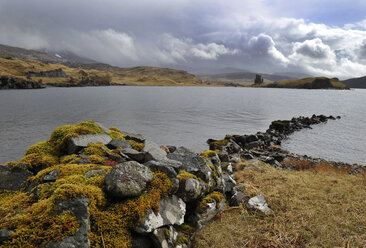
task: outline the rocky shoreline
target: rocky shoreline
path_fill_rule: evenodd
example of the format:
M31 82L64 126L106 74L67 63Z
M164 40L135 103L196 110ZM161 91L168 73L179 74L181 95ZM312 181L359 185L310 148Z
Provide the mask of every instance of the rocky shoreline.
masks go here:
M138 134L126 133L114 127L106 128L101 124L90 121L71 126L63 126L53 131L49 140L31 146L21 160L0 166L0 209L6 209L0 211L0 247L5 247L23 242L22 246L63 247L144 247L160 248L173 247L191 247L195 234L224 209L225 205L238 206L246 202L246 206L269 214L273 211L268 207L262 194L246 200L245 185L238 185L233 178L235 164L244 161L260 161L282 169L295 169L294 161L311 160L310 166L316 166L321 160L292 154L280 147L281 141L294 132L321 123L341 118L332 116L314 115L310 117L300 117L282 121L273 121L267 131L249 135L228 135L222 140L207 140L210 150L197 154L184 147L160 146ZM349 174L358 174L362 166L342 163L329 162L332 166L349 168ZM39 228L31 224L39 220ZM34 232L36 228L36 235L28 234Z
M28 80L23 80L5 76L1 76L0 79L0 90L7 89L40 89L45 88L45 85L40 82L37 82Z

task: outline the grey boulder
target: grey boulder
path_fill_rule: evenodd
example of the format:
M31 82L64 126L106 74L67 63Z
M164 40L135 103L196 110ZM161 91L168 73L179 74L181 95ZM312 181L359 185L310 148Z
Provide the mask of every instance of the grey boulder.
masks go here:
M207 184L204 183L198 180L193 178L189 178L189 179L181 181L179 187L179 189L177 195L182 198L185 202L190 202L195 200L203 196L207 191Z
M158 161L167 159L167 153L162 149L161 149L159 145L151 141L147 140L146 139L145 144L143 150L145 153L146 151L145 162L151 161L149 160L154 160Z
M186 211L186 205L184 201L177 196L173 195L173 196L163 199L160 202L159 212L155 213L153 210L149 210L149 212L144 216L139 224L135 229L138 233L149 233L158 228L163 226L170 225L180 225L184 223L184 218Z
M57 179L60 172L60 170L56 170L52 171L48 173L44 176L43 181L44 183L55 182Z
M105 177L106 190L115 197L119 198L132 197L141 195L146 188L147 184L153 180L153 175L151 171L146 166L142 165L135 161L130 161L119 164L112 168L109 172Z
M131 145L128 141L119 139L114 139L110 141L107 146L113 149L116 148L128 148L132 149L132 147Z
M273 212L268 206L268 205L265 199L263 194L256 196L249 199L248 204L248 208L251 209L258 210L264 213L265 214L269 214Z
M34 175L23 167L13 167L4 165L0 165L0 190L7 190L14 191L19 190L24 187L26 182L29 177L33 176Z
M79 228L73 236L63 238L61 241L55 242L51 242L46 245L47 248L90 248L90 242L88 238L88 233L90 228L89 213L88 208L89 202L88 198L78 197L73 199L56 203L59 209L58 214L62 214L67 212L71 212L71 214L75 216L79 222Z
M99 142L105 145L106 145L112 140L110 136L105 134L88 134L86 135L81 135L77 137L70 138L67 145L67 153L70 154L74 154L81 150L83 148L87 147L89 143L99 143Z

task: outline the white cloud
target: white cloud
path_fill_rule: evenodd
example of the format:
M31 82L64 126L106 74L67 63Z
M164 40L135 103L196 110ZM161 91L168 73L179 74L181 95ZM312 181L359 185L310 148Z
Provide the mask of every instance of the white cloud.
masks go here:
M289 62L287 58L279 51L277 49L275 45L275 43L271 36L262 33L262 34L253 37L249 40L248 45L249 49L250 49L249 53L256 55L254 56L259 56L268 57L273 59L277 62L279 62L285 65Z
M345 30L346 29L362 29L366 30L366 19L363 20L359 22L353 23L351 23L344 25Z
M177 60L185 61L190 58L194 57L206 60L217 60L220 56L225 55L231 55L236 53L239 51L236 49L230 49L221 44L217 44L212 42L207 44L201 43L195 44L192 39L179 39L175 37L170 34L163 34L160 39L160 49L163 54L166 61L162 62L177 62Z

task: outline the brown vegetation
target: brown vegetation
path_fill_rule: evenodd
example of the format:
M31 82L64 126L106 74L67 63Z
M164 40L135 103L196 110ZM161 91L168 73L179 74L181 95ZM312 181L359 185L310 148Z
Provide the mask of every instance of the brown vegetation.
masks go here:
M311 166L309 161L300 161L295 163L298 170L284 170L276 169L262 163L253 164L245 162L237 165L235 177L238 183L246 184L246 195L250 197L260 194L264 194L270 208L274 210L274 214L265 216L263 214L250 212L243 206L223 212L221 217L206 227L198 236L195 241L197 247L276 247L366 247L366 175L355 176L347 174L349 170L336 168L322 162L316 166Z

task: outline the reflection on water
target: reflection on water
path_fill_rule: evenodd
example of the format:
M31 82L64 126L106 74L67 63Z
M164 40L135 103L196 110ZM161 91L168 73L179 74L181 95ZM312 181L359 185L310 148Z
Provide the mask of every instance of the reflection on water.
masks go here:
M125 131L142 133L146 137L161 144L182 145L197 151L208 149L205 141L209 138L221 138L226 134L247 134L266 130L271 121L277 119L288 119L300 115L309 116L313 114L342 115L342 120L332 121L325 125L314 126L313 130L304 130L293 135L284 143L284 147L294 152L337 160L366 164L365 142L366 138L365 116L363 110L366 99L366 90L339 91L329 90L254 89L248 88L208 88L186 87L86 87L84 88L49 88L41 90L22 90L0 91L0 162L19 159L29 145L47 139L53 129L61 125L77 123L86 120L95 120L103 123L107 126L116 126Z

